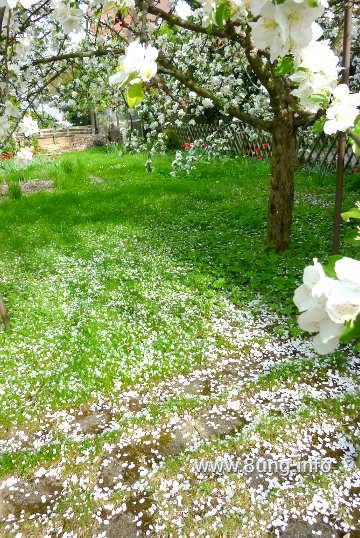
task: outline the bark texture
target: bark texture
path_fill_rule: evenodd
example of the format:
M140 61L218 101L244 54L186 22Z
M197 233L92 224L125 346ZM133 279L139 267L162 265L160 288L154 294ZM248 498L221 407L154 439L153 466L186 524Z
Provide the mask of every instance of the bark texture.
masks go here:
M274 118L272 133L272 172L269 201L268 206L268 241L274 245L277 251L285 250L289 248L294 198L294 173L297 161L296 134L294 123L293 112L286 111Z
M3 300L0 294L0 316L3 322L5 329L8 330L11 328L10 325L10 320Z

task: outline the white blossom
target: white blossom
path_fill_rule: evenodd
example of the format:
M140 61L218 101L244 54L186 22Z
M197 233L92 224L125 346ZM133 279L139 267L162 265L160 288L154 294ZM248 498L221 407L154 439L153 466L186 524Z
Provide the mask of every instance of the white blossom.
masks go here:
M280 4L266 3L261 10L261 17L255 22L249 23L252 28L252 36L256 47L260 49L270 48L271 59L274 60L279 56L283 56L291 52L296 56L300 55L303 48L305 48L318 33L318 27L313 25L314 21L323 13L323 6L312 7L298 3L294 0L288 0Z
M108 78L111 85L125 85L128 81L134 83L138 81L148 81L157 73L157 68L156 59L158 55L157 49L151 45L147 46L142 45L139 41L133 41L126 49L125 54L120 59L120 64L118 68L118 72Z
M33 154L29 147L24 147L16 153L15 158L15 164L19 167L24 167L28 166L31 162L33 158Z
M339 343L339 338L344 331L346 322L353 322L360 313L360 261L349 258L342 258L335 263L335 272L338 279L328 277L320 263L314 258L314 265L304 268L303 284L295 290L294 301L299 310L304 312L297 317L300 328L311 333L318 333L313 339L314 348L320 354L325 354L334 351Z
M65 3L61 1L56 2L54 6L55 16L58 21L63 27L64 33L67 34L81 30L81 23L83 16L83 14L81 10L75 7L71 7L71 6Z
M299 86L291 93L299 98L300 104L308 111L314 113L318 111L321 104L310 97L315 94L321 94L328 95L335 87L337 83L339 59L331 49L328 41L321 41L313 40L306 48L302 50L297 66L297 71L289 78Z
M22 120L19 125L19 131L27 137L29 137L38 132L39 132L39 128L37 122L30 116L25 116Z
M333 134L339 131L345 132L350 128L354 126L355 120L359 112L357 108L360 104L360 93L351 94L349 88L346 84L339 84L333 91L333 95L334 99L331 105L326 112L327 121L325 122L324 131L327 134Z
M336 262L335 265L335 271L337 276L339 280L343 280L350 283L360 286L360 261L348 257L344 257Z
M184 0L179 0L176 4L175 11L178 16L184 19L188 17L192 14L192 10L188 3Z

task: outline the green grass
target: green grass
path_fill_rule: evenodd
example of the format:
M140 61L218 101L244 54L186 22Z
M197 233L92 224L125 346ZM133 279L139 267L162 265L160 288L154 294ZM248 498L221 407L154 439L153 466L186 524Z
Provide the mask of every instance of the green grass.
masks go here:
M111 391L114 378L130 384L141 378L155 380L176 371L193 367L201 357L201 342L206 331L206 321L224 290L237 305L245 304L260 293L269 307L290 318L297 314L292 299L293 289L300 283L303 267L315 257L325 261L330 249L332 208L301 202L295 208L292 249L279 255L266 249L266 204L269 173L267 164L236 160L203 165L190 177L174 179L169 177L170 157L157 158L155 174L146 174L143 155L120 157L97 150L65 155L55 162L34 164L23 172L23 179L39 177L56 180L57 194L40 193L17 200L2 201L0 210L1 288L6 297L14 329L11 334L1 333L2 372L12 379L10 390L15 401L14 408L3 407L3 420L11 423L28 407L31 391L37 392L31 409L36 413L47 406L85 400L92 391ZM318 187L316 178L307 173L298 173L297 193L331 199L330 183ZM152 355L161 357L154 371L152 358L149 368L141 364L143 348L152 329L159 333L150 346ZM105 183L91 184L88 177L92 174L103 177ZM357 195L348 192L344 207L350 207ZM20 354L22 366L19 372L13 354ZM118 359L128 354L134 355L119 366ZM343 252L355 256L356 251L348 246ZM296 325L290 323L290 329L297 333ZM98 365L99 373L92 376Z
M306 172L297 172L292 246L289 251L277 254L266 244L266 219L268 190L270 175L268 163L238 159L202 164L189 176L171 178L171 155L154 158L155 172L150 174L144 170L145 155L127 155L120 158L116 152L106 153L101 148L46 161L42 158L19 173L7 162L0 170L0 182L13 183L37 178L54 180L56 191L0 200L0 291L5 297L12 323L12 332L0 332L0 438L6 439L15 427L37 432L46 415L50 430L56 423L55 412L71 412L94 401L118 402L123 392L135 385L155 390L160 381L206 367L211 346L236 356L239 348L224 334L214 332L214 320L227 317L229 301L261 322L264 310L276 312L281 318L254 340L243 343L243 351L251 353L254 342L261 347L271 340L302 336L296 324L296 309L292 302L293 291L301 281L303 269L315 257L325 262L330 250L335 176ZM83 442L68 441L66 432L57 431L51 442L35 449L27 448L6 452L0 460L0 474L30 475L35 467L63 459L70 469L75 456L87 449ZM311 357L303 362L286 357L248 386L252 392L313 377L322 380L328 369L347 373L347 351L339 351L316 368ZM148 405L148 414L119 419L119 429L87 442L99 452L105 439L117 438L138 424L151 425L175 413L192 412L222 399L210 394L200 399L195 396L174 396L161 403L153 398ZM347 178L344 207L349 209L359 197L360 178L355 174ZM327 407L308 399L308 411L334 412L341 421L342 407L337 401ZM344 244L342 253L358 258L358 248ZM105 180L93 183L93 176Z

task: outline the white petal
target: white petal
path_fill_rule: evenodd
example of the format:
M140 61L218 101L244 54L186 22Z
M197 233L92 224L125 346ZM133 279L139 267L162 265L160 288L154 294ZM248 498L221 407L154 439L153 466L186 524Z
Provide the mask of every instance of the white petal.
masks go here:
M125 80L127 77L127 75L122 71L114 74L109 77L109 84L111 85L122 84Z
M335 271L337 276L340 280L344 280L355 283L360 285L360 261L351 258L345 257L335 263Z
M294 302L297 307L301 312L312 308L317 305L317 300L312 296L310 288L303 284L296 289L293 298Z
M338 324L329 319L325 319L320 322L320 328L319 337L321 341L325 344L334 338L338 338L345 330L345 324Z
M298 323L300 328L305 331L313 333L319 331L320 327L320 322L328 317L323 307L319 306L316 306L298 316Z
M336 120L329 120L325 122L324 127L323 129L325 134L331 135L337 132L338 129Z
M304 284L311 288L322 278L326 275L325 274L321 264L318 262L316 258L314 258L314 265L309 266L305 267L304 271L303 280Z
M336 284L337 281L335 279L328 277L324 276L326 277L320 279L318 283L313 286L312 291L312 295L317 298L326 300L326 297L328 297L332 289Z
M348 97L350 92L349 87L345 84L340 84L334 89L333 94L337 99L342 100L346 100Z
M317 353L321 355L325 355L331 353L335 351L339 344L339 339L337 338L333 338L329 340L325 343L322 342L318 334L313 339L314 348Z
M354 321L360 312L360 287L355 284L352 284L346 281L336 281L336 282L328 297L326 304L326 310L331 320L337 323L344 323L347 321Z

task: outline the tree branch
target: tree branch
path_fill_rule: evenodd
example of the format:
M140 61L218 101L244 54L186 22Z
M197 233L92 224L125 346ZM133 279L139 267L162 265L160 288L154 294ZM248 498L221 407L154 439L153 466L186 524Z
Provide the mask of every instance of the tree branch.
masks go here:
M39 59L32 62L32 66L51 63L63 60L91 57L99 57L113 54L114 55L120 55L124 54L125 50L124 48L114 48L112 49L100 49L93 51L78 52L63 54L56 55L49 57Z
M198 33L206 34L210 37L213 36L231 39L231 40L241 42L245 37L245 33L241 34L236 33L234 29L237 24L228 21L224 28L212 27L209 33L209 29L193 22L182 19L178 16L166 12L159 8L154 6L149 6L148 12L165 20L171 25L180 27Z
M166 69L165 73L173 76L191 90L195 92L202 97L211 99L216 106L220 109L225 109L220 99L210 91L200 86L179 70L168 60L161 54L158 59L158 63ZM272 127L272 122L251 116L251 115L244 112L237 107L231 106L225 110L231 115L239 119L244 122L249 124L256 128L267 131L271 131Z

